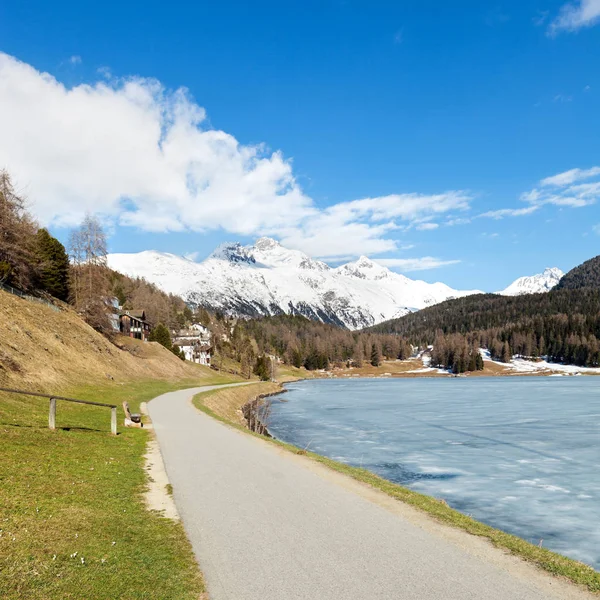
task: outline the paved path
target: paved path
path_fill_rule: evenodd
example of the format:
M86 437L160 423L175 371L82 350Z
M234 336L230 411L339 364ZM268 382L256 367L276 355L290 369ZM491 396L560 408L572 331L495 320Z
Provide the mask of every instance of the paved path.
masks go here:
M176 503L205 578L211 600L562 600L592 597L494 549L478 539L436 524L409 508L305 458L288 453L268 443L228 427L196 410L190 403L191 396L215 386L163 394L148 405L173 489Z

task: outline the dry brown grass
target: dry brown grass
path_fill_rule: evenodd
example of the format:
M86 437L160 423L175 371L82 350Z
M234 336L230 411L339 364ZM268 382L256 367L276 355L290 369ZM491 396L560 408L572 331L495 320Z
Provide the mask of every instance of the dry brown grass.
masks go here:
M133 379L156 379L169 380L187 378L202 378L211 372L207 368L183 362L157 343L145 343L118 335L116 341L121 349L84 323L76 313L69 309L58 312L39 304L30 302L0 291L0 386L43 391L48 390L56 391L71 388L84 382L103 381L127 382Z
M204 400L204 405L215 414L229 421L240 425L245 426L245 421L241 409L243 405L262 394L268 394L281 391L281 387L278 383L265 382L261 382L246 386L231 388L227 388L213 392L212 394L206 396Z
M276 373L277 380L283 383L294 381L300 379L323 378L381 377L424 378L445 378L452 375L448 373L429 371L418 373L410 371L417 371L423 368L423 362L419 359L383 361L379 367L375 367L368 363L359 368L353 367L332 368L328 371L308 371L303 368L297 368L286 365L278 365ZM551 374L551 371L529 372L521 372L515 371L503 365L486 361L482 371L469 372L464 375L468 377L495 376L505 377L510 376L543 376Z

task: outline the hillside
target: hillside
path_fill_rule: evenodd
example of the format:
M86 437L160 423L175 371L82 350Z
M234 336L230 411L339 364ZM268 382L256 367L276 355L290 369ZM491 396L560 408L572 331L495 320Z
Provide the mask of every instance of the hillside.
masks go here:
M585 262L568 272L559 282L556 289L569 289L592 288L600 288L600 255Z
M404 317L383 323L370 329L374 332L399 334L415 344L457 345L465 342L489 349L493 358L507 362L514 354L529 357L547 356L550 361L594 367L600 366L600 347L597 336L600 331L600 289L585 288L554 290L544 294L512 296L480 295L449 301Z
M143 277L163 290L180 296L189 303L236 317L256 317L282 314L301 315L311 319L351 329L358 329L438 303L448 298L462 296L476 292L455 290L444 284L413 280L392 271L363 256L356 261L334 268L299 251L287 249L273 239L261 238L252 246L244 246L235 243L222 245L204 262L198 263L170 254L148 251L135 254L109 254L108 261L110 268L133 277Z
M84 381L105 381L126 382L136 379L174 379L202 377L211 373L208 369L182 361L157 343L144 343L117 335L116 342L121 348L112 343L85 323L75 312L67 308L57 311L41 304L27 301L0 290L0 386L10 386L42 391L63 389L79 384Z
M59 311L0 291L0 387L32 390L118 405L118 436L111 436L108 409L65 402L58 402L56 431L48 429L48 400L0 392L0 482L0 502L3 518L0 546L0 597L7 600L69 598L172 598L194 600L203 597L203 582L181 523L148 509L144 497L150 481L143 464L152 428L124 429L121 403L126 400L134 413L139 411L141 403L163 393L186 387L224 383L227 379L209 368L184 362L156 343L144 343L120 336L115 340L121 349L95 331L67 306Z

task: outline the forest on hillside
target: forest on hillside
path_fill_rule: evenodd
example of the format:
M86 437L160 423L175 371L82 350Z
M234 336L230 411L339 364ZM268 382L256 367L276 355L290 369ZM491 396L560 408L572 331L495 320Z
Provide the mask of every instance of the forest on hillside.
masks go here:
M249 320L237 320L233 326L231 335L226 342L215 342L220 345L219 351L245 365L251 365L260 355L271 354L280 357L285 363L298 367L304 367L311 370L352 365L358 367L368 363L377 366L385 359L405 359L411 356L412 348L403 337L395 335L384 335L367 332L354 332L331 325L313 321L298 315L279 315ZM217 315L217 324L213 323L214 328L223 317Z
M374 332L401 335L414 344L440 346L444 344L456 344L459 340L488 349L494 359L506 361L513 355L532 358L547 356L549 361L586 366L600 366L600 288L585 287L578 289L559 289L543 294L534 294L510 297L489 294L471 296L447 301L401 318L382 323L369 330Z
M576 267L563 276L555 289L557 290L562 289L600 288L600 255L587 261Z

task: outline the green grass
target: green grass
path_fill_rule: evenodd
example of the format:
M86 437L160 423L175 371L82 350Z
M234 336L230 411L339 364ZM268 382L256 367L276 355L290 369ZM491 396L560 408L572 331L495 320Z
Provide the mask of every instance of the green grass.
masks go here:
M518 537L488 526L449 507L444 501L418 493L384 479L365 469L350 466L277 440L259 435L239 425L216 413L204 405L205 399L210 395L218 394L219 389L195 395L193 402L197 408L212 417L249 434L267 441L296 454L301 454L326 466L331 469L368 485L400 501L410 505L430 515L438 521L447 525L461 529L471 534L488 539L493 545L523 559L556 576L565 578L576 584L580 585L595 593L600 593L600 573L585 564L532 544Z
M148 480L142 463L150 430L123 428L121 402L127 399L133 412L139 411L139 403L166 392L193 386L228 382L228 378L212 373L209 378L174 382L144 381L124 385L108 382L99 386L86 386L62 391L64 395L119 405L119 436L110 435L110 409L59 402L57 406L57 431L48 430L48 400L0 393L0 599L149 599L198 600L204 589L202 579L182 526L146 509L141 498Z

